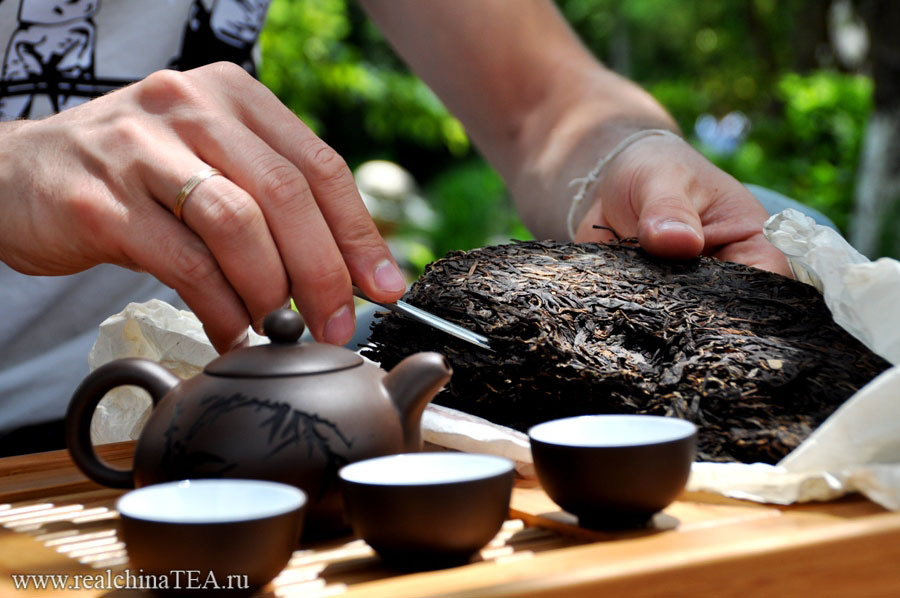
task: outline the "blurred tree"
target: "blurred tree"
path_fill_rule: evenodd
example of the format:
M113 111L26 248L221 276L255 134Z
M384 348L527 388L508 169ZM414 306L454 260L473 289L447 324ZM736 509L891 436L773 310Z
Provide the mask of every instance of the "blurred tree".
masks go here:
M714 0L697 0L690 3L656 0L557 0L558 5L591 49L611 67L616 61L607 47L616 30L627 30L631 46L628 75L648 89L672 113L690 140L713 161L740 180L769 187L825 212L845 233L849 227L856 167L871 102L871 84L867 77L841 71L829 39L828 16L832 0L760 0L725 3ZM707 113L718 120L735 111L745 114L751 127L745 140L731 152L719 152L701 143L694 133L698 117Z
M305 122L340 153L352 168L368 160L381 159L394 161L413 173L423 186L425 195L436 208L437 221L425 231L412 222L398 231L415 242L396 245L416 249L416 255L397 256L422 268L431 259L453 249L470 248L515 235L526 239L527 233L518 221L501 180L470 148L469 140L460 123L448 113L436 96L400 62L390 47L353 0L273 0L261 42L262 59L258 76ZM429 247L423 253L420 239L427 238Z
M900 256L900 36L897 31L900 20L900 3L895 0L859 0L859 7L870 32L872 69L875 89L874 112L868 124L863 155L860 166L851 242L862 252L872 257L883 255Z
M828 21L834 4L848 0L747 0L743 2L655 0L554 0L588 47L606 64L643 85L669 109L691 141L711 159L743 181L767 186L822 210L846 232L849 228L857 165L872 102L871 77L848 69L836 56ZM431 234L431 248L438 256L448 249L463 249L526 234L515 215L501 181L470 146L464 130L419 80L410 74L353 0L274 0L262 43L261 79L353 165L378 158L396 161L413 173L440 216ZM708 114L717 120L735 111L746 115L750 129L730 154L703 145L694 133L697 118ZM900 6L895 0L882 0L884 5ZM899 215L895 214L892 226L896 229Z
M448 113L433 93L404 67L355 3L342 0L273 0L261 42L262 54L259 77L271 89L306 123L333 146L352 164L374 158L383 158L401 162L412 171L431 176L446 159L468 155L469 143L460 123Z

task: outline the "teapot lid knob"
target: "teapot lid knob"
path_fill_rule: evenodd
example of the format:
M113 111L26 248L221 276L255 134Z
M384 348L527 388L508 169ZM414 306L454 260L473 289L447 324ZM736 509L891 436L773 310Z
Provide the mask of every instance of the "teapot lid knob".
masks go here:
M298 342L305 328L301 315L289 309L280 309L268 314L263 321L263 332L272 342L233 350L220 356L205 367L203 372L212 376L236 378L264 378L321 374L347 370L364 364L363 357L346 348L322 343L308 342Z
M271 343L286 344L291 344L296 343L302 334L305 328L305 324L300 314L290 309L279 309L267 315L263 322L263 333L270 338Z

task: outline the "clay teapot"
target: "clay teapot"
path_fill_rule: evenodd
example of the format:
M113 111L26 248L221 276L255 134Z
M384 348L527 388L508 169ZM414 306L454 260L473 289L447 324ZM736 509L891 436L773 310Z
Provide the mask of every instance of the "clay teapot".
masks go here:
M90 479L109 487L132 488L172 480L219 477L265 479L294 484L306 492L310 500L306 527L311 535L324 535L346 529L336 473L344 464L372 457L421 450L421 416L427 404L450 378L451 370L443 355L424 352L409 356L387 373L346 348L323 344L297 342L305 326L299 314L287 309L274 312L265 318L264 331L272 343L231 351L208 364L202 373L184 382L155 361L126 358L105 364L91 373L75 391L67 411L66 438L73 460ZM116 470L104 465L96 456L90 440L91 415L107 391L126 384L145 388L155 406L136 444L132 471Z

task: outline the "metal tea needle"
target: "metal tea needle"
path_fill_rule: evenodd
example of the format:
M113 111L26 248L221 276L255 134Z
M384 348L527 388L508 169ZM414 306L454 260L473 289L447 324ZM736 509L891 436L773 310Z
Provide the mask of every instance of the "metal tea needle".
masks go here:
M353 290L354 295L359 298L428 325L484 349L492 351L487 338L483 336L403 301L399 300L395 303L383 303L372 299L354 285Z

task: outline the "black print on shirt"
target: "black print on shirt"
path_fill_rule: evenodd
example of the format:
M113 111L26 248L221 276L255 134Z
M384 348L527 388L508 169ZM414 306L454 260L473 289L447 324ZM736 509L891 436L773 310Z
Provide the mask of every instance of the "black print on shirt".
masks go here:
M190 15L183 34L181 54L173 59L170 66L179 70L186 70L221 60L233 62L240 65L255 75L255 67L252 55L252 51L264 22L270 0L215 0L209 9L202 0L195 0L190 9Z
M38 93L46 94L57 111L85 101L85 96L75 92L77 87L89 87L94 77L94 53L96 38L96 28L92 18L99 9L100 0L20 0L17 28L11 37L4 56L0 92L0 120L28 118L34 97Z
M17 27L5 49L0 76L0 121L31 117L35 96L47 96L53 110L58 112L134 82L137 78L110 78L95 73L95 53L98 34L94 19L100 10L102 0L19 0ZM182 38L182 46L178 55L168 66L181 70L185 70L220 60L229 60L254 73L252 51L264 22L270 0L194 0ZM118 32L104 32L108 35Z

